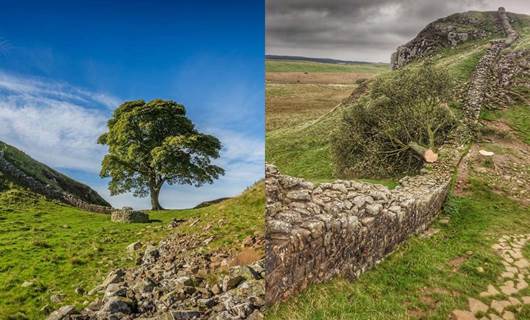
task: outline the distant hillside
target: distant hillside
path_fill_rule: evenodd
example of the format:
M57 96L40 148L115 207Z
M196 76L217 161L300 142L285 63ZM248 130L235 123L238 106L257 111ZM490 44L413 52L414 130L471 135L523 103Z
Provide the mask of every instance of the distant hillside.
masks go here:
M269 60L283 60L300 61L317 62L321 63L338 64L384 64L382 63L374 63L363 61L353 61L341 60L326 58L317 58L298 56L271 55L266 55L266 59Z
M92 205L110 207L110 204L106 201L96 192L88 186L72 179L65 175L37 161L18 149L12 146L0 141L0 189L6 189L12 186L19 186L54 199L72 204L77 200L71 198L76 198L82 202Z
M469 12L456 13L446 17L438 19L429 24L419 32L417 36L404 45L398 47L391 57L391 64L394 69L401 67L413 61L432 56L443 51L445 49L456 49L470 43L478 43L495 39L503 38L505 33L499 20L497 12L493 11L482 12L476 11L467 11ZM507 12L508 21L519 33L525 39L528 35L528 15ZM527 39L518 43L527 43Z

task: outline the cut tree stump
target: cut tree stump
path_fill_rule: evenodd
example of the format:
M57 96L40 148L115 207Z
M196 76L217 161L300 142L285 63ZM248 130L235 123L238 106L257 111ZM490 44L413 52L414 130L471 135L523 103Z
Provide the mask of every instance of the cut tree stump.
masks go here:
M433 163L437 161L438 159L438 154L433 151L432 149L428 148L426 148L414 142L410 142L408 145L411 149L415 151L425 162L429 163Z

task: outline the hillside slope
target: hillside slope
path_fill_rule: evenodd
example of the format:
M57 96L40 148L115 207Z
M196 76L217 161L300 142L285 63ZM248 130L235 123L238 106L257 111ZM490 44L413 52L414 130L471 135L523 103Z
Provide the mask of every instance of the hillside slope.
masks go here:
M110 204L106 201L95 191L88 186L72 179L40 162L37 161L18 149L12 146L0 141L0 188L7 188L12 184L26 188L36 193L42 194L57 200L63 200L58 194L69 194L87 203L102 206L110 207Z
M124 224L112 222L108 215L95 214L53 201L28 191L15 189L0 193L0 280L0 319L44 319L51 311L65 305L75 305L80 310L99 296L86 294L104 280L109 271L119 268L133 268L146 249L164 239L174 239L179 243L178 250L184 250L194 257L200 254L212 259L216 258L229 260L238 254L245 240L263 238L264 182L259 182L234 198L199 209L171 210L149 212L151 220L149 224ZM262 250L259 246L249 248L257 251L255 259L261 258ZM133 253L128 247L132 243L140 243ZM188 264L194 267L194 260L187 260ZM210 274L208 280L214 280ZM177 270L175 263L172 269Z
M471 76L481 58L490 46L490 41L503 38L504 35L494 12L467 12L454 15L438 20L447 29L461 30L465 25L464 21L476 21L471 29L481 36L469 37L464 41L460 40L452 47L447 39L438 34L434 38L439 40L424 41L426 36L436 34L431 30L434 23L430 25L413 40L403 47L407 47L410 52L417 52L415 56L411 56L401 65L404 69L415 68L426 59L430 59L434 64L447 70L457 83L457 89L454 93L455 104L451 106L457 116L461 115L463 102L462 98L467 88ZM352 105L352 98L347 98L338 106L321 116L303 123L267 132L266 155L267 162L275 165L284 174L301 177L315 181L324 181L336 178L334 171L330 153L330 135L337 127L344 109ZM503 56L516 55L526 55L530 46L530 16L512 13L508 13L512 26L519 34L519 38L510 48L503 51ZM488 102L494 108L500 108L507 104L513 95L500 102L494 97ZM370 80L367 84L368 90L364 88L355 89L352 94L355 98L367 94L370 86ZM285 93L268 90L267 103L274 102L274 94L280 95ZM514 85L515 94L525 94L524 86ZM499 69L494 72L506 72L506 68L513 70L513 66L507 65L503 70ZM487 94L493 97L498 88L492 88ZM383 72L376 76L385 76L390 72ZM481 32L475 31L482 27L486 28ZM267 110L276 108L268 105Z
M325 283L313 286L301 295L273 307L268 314L268 319L512 319L530 319L530 290L528 286L530 267L530 211L528 200L530 180L530 147L528 136L530 129L530 73L530 16L507 13L510 23L517 32L518 38L495 31L500 29L484 29L484 37L469 38L452 45L431 46L432 50L417 50L426 54L414 57L398 67L403 69L414 68L427 59L447 69L458 84L454 94L455 103L450 106L460 118L472 98L476 98L476 88L480 93L476 138L468 143L469 151L461 162L454 180L455 189L451 191L440 218L425 232L404 242L402 246L374 269L362 275L356 280L337 278ZM311 154L314 150L329 148L329 133L341 119L341 110L352 106L347 99L339 108L316 121L267 136L279 153L267 156L285 172L295 169L284 157L289 152L305 156L306 167L313 169L304 174L321 173L319 169L328 153L323 152L317 157ZM473 25L499 28L499 21L490 13L471 12L453 15L437 21L458 25L459 21L477 18ZM499 37L512 45L499 49ZM413 39L411 49L418 43L431 44L424 38L417 42Z

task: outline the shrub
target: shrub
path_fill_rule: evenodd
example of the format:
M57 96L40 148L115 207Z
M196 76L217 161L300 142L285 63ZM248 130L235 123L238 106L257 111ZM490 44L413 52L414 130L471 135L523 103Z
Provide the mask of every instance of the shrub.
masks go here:
M448 106L452 93L453 83L448 73L444 70L434 67L429 61L418 67L401 69L380 77L373 82L369 94L362 97L344 111L341 122L331 137L332 153L336 174L342 177L382 177L413 173L420 169L424 161L425 151L429 149L434 152L446 139L448 134L455 125L455 117Z

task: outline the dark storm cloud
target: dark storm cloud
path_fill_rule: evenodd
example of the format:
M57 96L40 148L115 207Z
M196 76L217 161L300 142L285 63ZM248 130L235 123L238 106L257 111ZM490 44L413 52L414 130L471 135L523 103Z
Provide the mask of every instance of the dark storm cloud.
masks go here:
M412 38L429 22L456 12L471 10L494 10L500 5L506 6L509 11L524 13L530 11L530 4L525 0L508 0L504 1L492 0L407 0L400 1L383 0L267 0L267 54L302 55L335 58L350 60L388 61L391 53L397 46L406 42Z

